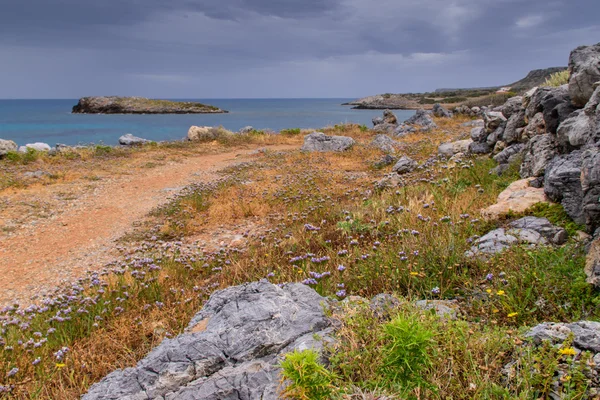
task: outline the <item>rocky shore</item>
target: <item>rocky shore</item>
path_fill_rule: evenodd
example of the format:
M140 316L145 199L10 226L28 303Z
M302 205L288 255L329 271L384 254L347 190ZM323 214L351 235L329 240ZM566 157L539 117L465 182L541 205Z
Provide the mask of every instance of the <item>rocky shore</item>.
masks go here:
M213 106L195 102L179 102L175 101L141 98L143 97L122 97L111 96L107 97L85 97L80 99L77 105L73 106L72 113L79 114L190 114L213 113L227 113L228 111Z

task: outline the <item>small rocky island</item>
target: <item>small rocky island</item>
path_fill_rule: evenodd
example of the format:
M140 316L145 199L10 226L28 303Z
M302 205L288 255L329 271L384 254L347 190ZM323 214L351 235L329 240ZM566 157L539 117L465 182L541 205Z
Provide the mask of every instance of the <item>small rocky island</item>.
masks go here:
M150 99L141 97L130 97L105 96L101 97L85 97L80 99L77 105L73 106L72 113L83 114L189 114L212 113L227 113L228 111L213 106L195 102L184 102L154 99Z

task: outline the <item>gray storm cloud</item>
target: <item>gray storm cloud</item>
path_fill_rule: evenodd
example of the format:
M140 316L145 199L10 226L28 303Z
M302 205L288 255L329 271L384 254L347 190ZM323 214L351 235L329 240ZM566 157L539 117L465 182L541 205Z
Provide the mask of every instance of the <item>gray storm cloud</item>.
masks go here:
M201 98L222 97L354 97L381 92L413 92L445 87L482 86L507 83L518 79L530 69L567 64L568 52L575 46L600 42L600 5L597 1L481 0L425 0L421 1L383 0L376 2L365 0L234 0L208 1L106 0L101 2L65 0L9 0L0 6L0 98L51 98L106 94Z

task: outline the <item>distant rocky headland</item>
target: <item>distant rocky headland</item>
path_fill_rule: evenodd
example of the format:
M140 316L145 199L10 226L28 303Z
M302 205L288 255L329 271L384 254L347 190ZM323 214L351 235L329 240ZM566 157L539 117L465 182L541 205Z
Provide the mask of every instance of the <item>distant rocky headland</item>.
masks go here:
M123 97L109 96L107 97L85 97L80 99L77 105L73 106L72 113L87 114L189 114L212 113L226 113L229 112L214 106L195 102L183 102L145 98L141 97Z
M346 103L343 105L352 105L354 109L404 109L408 110L419 109L431 109L435 103L445 104L449 107L455 107L461 105L466 105L470 107L486 105L501 105L510 97L526 92L534 87L542 85L549 77L558 72L565 71L567 67L553 67L530 71L525 78L511 84L499 86L475 88L438 89L433 92L423 93L411 93L397 94L389 93L370 96Z

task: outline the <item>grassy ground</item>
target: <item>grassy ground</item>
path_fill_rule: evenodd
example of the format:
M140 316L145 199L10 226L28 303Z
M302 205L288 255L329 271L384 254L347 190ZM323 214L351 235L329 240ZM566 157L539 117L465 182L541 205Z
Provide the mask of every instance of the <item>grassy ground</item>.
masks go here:
M192 187L169 205L153 212L153 220L123 247L123 261L82 280L39 307L7 309L0 339L0 385L12 386L10 398L75 398L113 369L133 365L164 338L179 334L214 289L265 278L275 283L302 281L333 299L391 293L406 301L389 322L378 320L367 307L349 306L335 312L341 321L338 344L332 349L329 369L316 369L330 385L325 397L372 398L378 393L394 398L540 398L546 395L548 370L537 373L540 358L551 367L554 353L522 355L527 363L508 384L500 369L514 355L526 351L521 346L523 329L542 321L567 321L598 318L598 297L585 283L583 249L573 237L563 248L545 247L534 249L517 247L486 261L465 258L470 239L506 222L481 220L479 210L494 203L497 196L517 175L517 168L499 178L488 173L495 163L488 158L470 159L457 163L440 161L430 157L441 141L468 136L467 128L458 127L463 120L438 120L438 131L405 137L402 152L418 160L424 166L404 178L404 186L377 192L372 184L392 167L374 168L382 153L365 145L374 134L357 126L335 126L325 132L348 135L360 142L350 151L342 154L266 153L259 161L230 168L219 183ZM251 218L270 228L251 239L247 250L227 249L209 254L184 243L186 238L217 228L225 219L238 224ZM444 321L412 308L411 301L422 299L457 299L462 313L458 321ZM409 356L396 352L399 338L415 343L419 351L409 354L411 369L393 369ZM540 209L539 214L553 214L555 222L565 225L571 223L555 210ZM301 136L291 135L274 140L301 141ZM570 392L575 394L581 393L581 383Z

